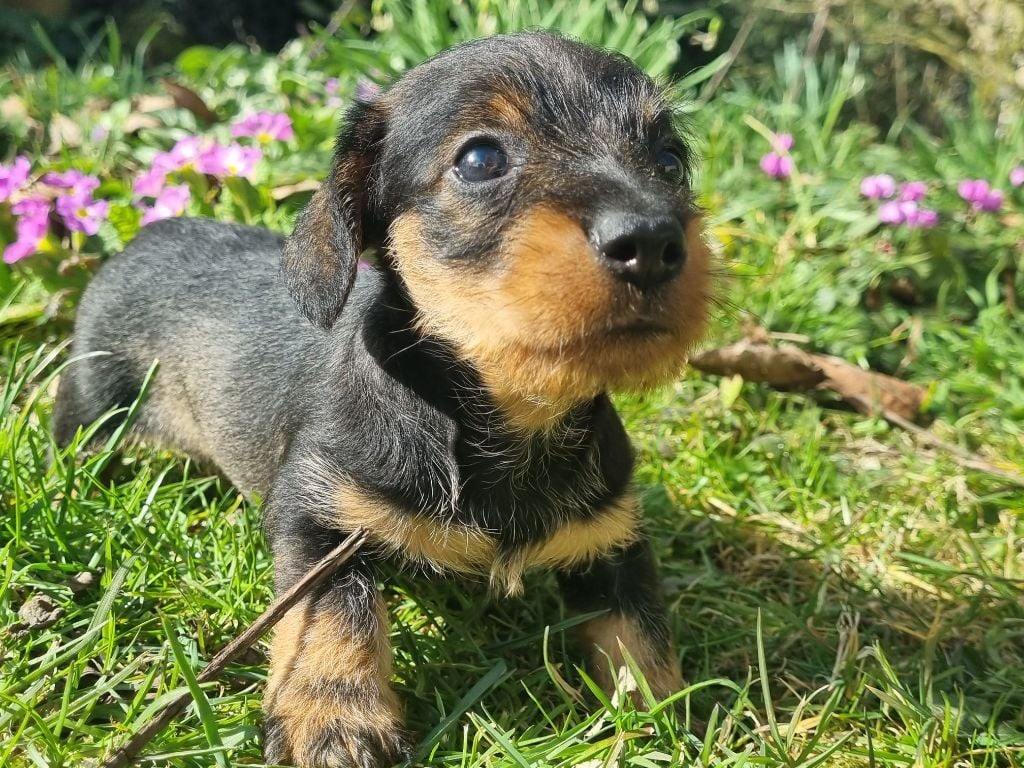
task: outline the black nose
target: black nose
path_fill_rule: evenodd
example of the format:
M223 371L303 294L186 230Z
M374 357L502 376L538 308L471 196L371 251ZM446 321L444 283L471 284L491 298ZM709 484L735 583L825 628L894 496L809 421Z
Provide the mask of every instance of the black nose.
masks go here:
M669 217L658 217L628 213L616 212L601 214L592 226L591 235L603 265L618 278L631 283L642 289L652 288L668 281L680 273L684 265L686 256L684 248L682 227L676 219Z

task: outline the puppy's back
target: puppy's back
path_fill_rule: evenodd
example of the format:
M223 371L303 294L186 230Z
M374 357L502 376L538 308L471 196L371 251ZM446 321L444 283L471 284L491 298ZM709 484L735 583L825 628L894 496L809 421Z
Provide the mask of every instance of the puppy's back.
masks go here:
M79 426L87 425L111 409L132 404L154 359L161 366L136 423L135 431L196 456L212 459L243 491L260 490L258 480L266 481L281 449L280 438L272 438L287 410L282 403L303 367L303 346L319 343L311 326L296 312L279 272L283 238L267 230L200 219L161 220L143 229L124 252L108 260L85 291L76 317L72 358L94 353L98 355L72 361L62 377L54 412L54 431L59 444L68 444ZM101 433L108 432L118 424L116 417L106 422ZM217 435L216 450L211 445L210 434Z

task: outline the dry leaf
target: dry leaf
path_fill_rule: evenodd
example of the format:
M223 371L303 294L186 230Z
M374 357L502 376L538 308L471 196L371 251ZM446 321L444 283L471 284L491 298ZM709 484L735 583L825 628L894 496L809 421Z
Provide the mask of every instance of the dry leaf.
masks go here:
M60 153L62 149L67 148L73 149L81 146L83 142L83 134L81 125L73 119L58 113L53 113L48 130L49 143L47 151L47 155L55 155Z
M862 413L869 415L893 413L911 422L918 416L926 391L921 387L881 373L864 370L837 357L808 353L791 344L772 345L765 340L765 334L756 334L756 340L745 339L728 346L704 352L691 358L691 364L701 371L722 376L740 376L746 380L766 383L779 388L816 388L833 390Z
M297 194L316 191L321 183L313 179L305 179L292 184L278 186L271 190L271 197L278 202Z
M202 122L209 123L217 122L220 118L211 110L197 93L189 88L167 78L159 80L161 84L167 89L177 106L187 110Z
M825 373L826 379L820 386L832 389L859 411L867 415L876 415L884 413L894 413L909 421L916 420L926 393L923 388L888 375L862 369L836 357L824 355L812 355L813 359Z
M745 339L725 347L709 350L692 357L690 361L693 366L704 372L724 376L740 375L744 380L767 383L780 388L807 388L815 386L825 378L823 371L815 365L811 355L791 344L784 344L777 347L768 343Z
M44 629L56 623L64 613L64 609L51 598L43 594L35 594L24 603L19 610L18 614L20 622L10 626L10 632L16 635L31 630Z

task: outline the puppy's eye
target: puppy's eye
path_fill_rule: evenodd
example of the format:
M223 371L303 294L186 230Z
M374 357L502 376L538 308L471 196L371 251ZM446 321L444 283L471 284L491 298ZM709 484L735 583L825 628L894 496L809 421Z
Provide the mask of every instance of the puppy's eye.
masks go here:
M454 166L457 176L464 181L476 183L491 180L502 176L506 173L508 165L508 158L504 151L491 143L479 143L471 146L464 150Z
M680 176L683 172L683 163L681 159L674 151L665 149L659 152L655 158L657 167L665 174L669 176L676 177Z

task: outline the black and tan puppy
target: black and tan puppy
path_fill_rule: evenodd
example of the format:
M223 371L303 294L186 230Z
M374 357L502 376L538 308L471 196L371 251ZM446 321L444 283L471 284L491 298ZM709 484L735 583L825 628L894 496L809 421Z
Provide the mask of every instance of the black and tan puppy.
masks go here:
M554 568L570 609L607 612L583 626L599 681L613 686L608 658L620 665L627 647L658 695L670 694L681 678L631 485L631 447L605 392L647 388L675 377L703 329L708 301L708 256L688 182L689 153L658 87L626 59L549 34L531 33L478 40L443 53L412 70L373 102L354 105L346 115L330 175L303 211L289 240L263 230L199 220L165 220L146 228L124 253L104 266L84 296L76 322L74 353L107 352L72 364L60 387L54 427L61 442L109 409L130 404L154 358L161 364L134 431L214 462L245 494L263 494L279 590L286 588L357 525L368 529L371 544L328 585L287 616L276 630L266 704L266 758L306 766L378 766L405 754L400 704L391 688L387 612L374 580L384 557L440 572L484 577L500 592L516 592L527 568ZM375 248L378 266L358 269L360 252Z

